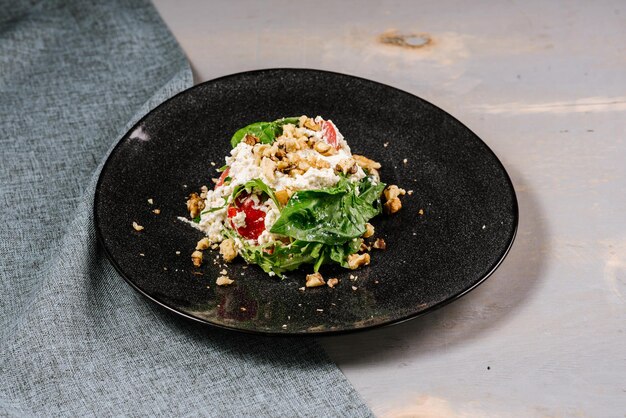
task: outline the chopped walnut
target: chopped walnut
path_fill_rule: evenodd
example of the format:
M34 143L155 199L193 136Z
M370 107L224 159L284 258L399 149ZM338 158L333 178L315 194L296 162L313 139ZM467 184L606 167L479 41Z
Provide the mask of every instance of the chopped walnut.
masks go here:
M304 126L305 127L314 131L319 131L321 130L321 126L319 124L315 123L314 119L308 118L307 117L303 124Z
M192 262L195 267L200 267L202 263L203 257L203 253L200 251L197 250L193 252L191 256Z
M395 185L390 185L385 188L384 193L383 191L386 200L390 200L398 197L402 195L405 195L406 191L402 189Z
M401 202L399 198L396 197L392 199L385 202L384 207L387 214L393 214L399 211L402 207L402 206Z
M270 159L266 157L264 157L261 162L260 166L263 173L268 180L272 182L275 180L275 175L274 173L276 169L277 165L275 162Z
M287 189L283 189L275 192L275 196L278 201L281 205L286 205L290 197L290 193Z
M348 158L340 161L339 162L335 167L335 171L340 172L344 174L354 174L357 172L357 168L356 161L352 158Z
M205 201L195 192L190 194L189 198L187 201L187 208L190 213L191 218L195 218L200 215L201 211L205 208Z
M225 286L234 283L234 280L231 279L226 276L222 275L217 278L216 283L219 286Z
M326 283L325 282L321 274L318 272L319 273L308 274L306 277L306 287L315 287L322 286Z
M225 262L229 262L233 260L237 255L237 249L236 251L234 240L229 238L220 243L219 248L223 258Z
M405 195L406 191L402 189L395 185L389 185L383 192L385 197L387 201L384 206L386 213L391 214L398 212L402 207L401 200L400 202L399 196Z
M370 255L366 253L364 254L353 254L348 256L348 265L350 269L356 269L364 265L369 265L370 261Z
M326 169L331 167L330 163L328 161L321 159L317 159L315 162L314 166L319 169Z
M366 228L365 233L361 236L364 238L368 238L374 235L375 230L373 226L369 223L366 223L365 228Z
M373 244L372 247L376 249L385 250L386 248L386 242L381 238L377 238Z
M200 251L208 249L210 245L210 243L209 239L205 237L198 241L196 246L195 249Z
M332 278L328 280L326 284L327 284L328 287L333 288L337 285L338 285L339 281L337 278Z
M367 252L371 249L370 248L365 242L361 242L359 249L359 252Z
M354 154L352 157L354 158L356 162L360 167L369 171L374 170L372 169L377 170L381 168L381 164L364 156Z
M249 134L246 134L243 140L245 143L251 146L253 146L257 143L259 142L259 138Z
M133 228L137 231L141 231L144 230L144 227L140 225L136 222L133 222L132 224Z
M331 147L328 143L320 141L321 142L316 142L314 146L315 151L316 151L323 155L329 151Z

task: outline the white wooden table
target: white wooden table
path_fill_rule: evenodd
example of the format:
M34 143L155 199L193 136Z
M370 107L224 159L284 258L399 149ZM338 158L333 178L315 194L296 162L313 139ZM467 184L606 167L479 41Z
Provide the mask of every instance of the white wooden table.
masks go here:
M241 71L273 67L305 67L331 70L361 76L409 91L447 110L476 132L498 154L512 177L520 203L520 228L514 248L498 271L475 291L434 313L400 325L353 335L320 339L321 343L377 415L387 417L626 416L626 3L622 1L562 1L484 2L466 6L463 2L359 1L346 2L153 0L158 9L187 54L198 82ZM427 44L418 48L381 43L380 34L404 36L409 45Z

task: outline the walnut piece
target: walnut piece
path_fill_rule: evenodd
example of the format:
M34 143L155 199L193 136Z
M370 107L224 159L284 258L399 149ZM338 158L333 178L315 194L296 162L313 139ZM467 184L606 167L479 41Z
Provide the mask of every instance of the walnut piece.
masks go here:
M268 180L272 182L275 181L275 175L274 173L276 169L277 165L275 162L270 159L266 157L264 157L261 161L261 162L260 166L263 173Z
M392 199L385 202L384 207L387 214L393 214L399 211L402 207L402 206L401 202L399 198L396 197Z
M219 286L225 286L234 283L234 280L231 279L226 276L222 275L217 278L216 283Z
M390 185L385 188L384 193L383 191L386 200L391 200L395 198L397 198L402 195L405 195L406 191L402 189L395 185Z
M368 238L374 235L375 230L373 226L369 223L366 223L365 228L366 228L365 233L361 236L364 238Z
M251 146L253 146L257 143L259 142L259 138L249 134L246 134L243 140L245 143Z
M373 244L372 247L376 249L385 250L386 248L386 242L381 238L377 238Z
M386 201L384 207L387 214L392 214L398 212L402 207L401 200L400 202L399 196L406 195L406 190L402 189L395 185L390 185L383 191Z
M319 273L308 274L306 277L306 287L315 287L322 286L326 283L325 282L321 274L318 272Z
M203 253L200 251L197 250L193 252L191 256L192 262L195 267L200 267L202 263L203 257Z
M229 238L220 243L219 248L223 258L225 262L229 262L233 260L237 255L237 249L236 251L234 240Z
M194 192L195 193L191 193L187 201L187 208L190 213L191 218L195 218L201 214L201 212L205 207L205 202L198 194Z
M196 246L195 249L198 250L205 250L209 248L210 244L210 243L209 239L205 237L198 241Z
M327 281L327 285L328 287L333 288L339 283L339 280L336 278L332 278Z
M348 256L348 264L349 268L353 270L358 268L364 265L369 265L370 261L370 255L366 253L364 254L353 254Z
M356 161L352 158L347 158L342 160L336 165L335 170L335 171L340 172L344 174L355 174L357 171L357 166Z
M360 167L369 171L373 170L377 170L381 168L381 164L364 156L355 154L352 155L354 156L352 156Z
M133 228L137 231L141 231L144 230L144 227L140 225L136 222L133 222L132 224Z

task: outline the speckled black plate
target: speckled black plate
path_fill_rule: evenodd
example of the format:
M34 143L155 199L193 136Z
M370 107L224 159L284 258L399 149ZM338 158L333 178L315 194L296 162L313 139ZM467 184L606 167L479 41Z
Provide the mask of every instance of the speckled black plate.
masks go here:
M441 306L468 292L488 277L506 256L514 238L518 220L516 196L508 175L496 156L474 133L446 112L404 91L360 78L317 70L277 69L236 74L207 82L180 93L151 111L119 142L103 168L95 195L95 221L99 238L111 262L128 283L151 300L179 314L218 327L265 334L327 334L359 330L406 320ZM403 199L403 209L395 215L375 217L376 236L386 239L387 251L373 251L371 265L355 272L333 267L321 269L325 277L337 276L341 283L334 289L323 287L298 291L303 286L305 273L297 270L282 281L268 276L260 269L238 261L228 267L229 275L237 280L231 287L217 287L214 282L223 266L210 262L218 252L207 250L203 267L194 270L189 257L202 234L176 218L186 216L185 197L211 181L230 150L229 139L237 129L252 122L302 114L321 115L334 121L354 151L382 162L381 180L414 191ZM133 220L146 228L139 233L132 229Z

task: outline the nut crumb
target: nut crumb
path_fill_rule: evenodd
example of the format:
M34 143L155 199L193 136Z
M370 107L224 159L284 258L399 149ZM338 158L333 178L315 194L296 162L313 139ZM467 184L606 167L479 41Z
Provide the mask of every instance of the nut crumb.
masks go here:
M373 226L369 223L366 223L365 227L366 229L363 235L361 236L364 238L368 238L374 235L375 230Z
M387 146L388 148L389 142L386 142L384 144L383 142L383 146L386 148Z
M319 273L312 273L314 274L310 274L306 275L306 287L315 287L322 286L326 283L325 282L321 274Z
M243 307L240 307L240 311L244 312L247 311L247 308Z
M285 325L284 323L282 326L283 329L286 329L287 327L286 323Z
M151 205L154 203L152 198L148 198L150 199L147 199L148 203Z
M222 269L219 273L221 275L227 275L227 271L226 269Z
M403 159L403 163L406 164L408 163L408 159L404 158L406 159Z
M174 252L177 254L175 255L179 255L182 253L179 251Z
M144 230L144 227L140 225L136 222L133 222L132 224L133 228L137 231L141 231Z
M212 161L210 162L211 166L215 166L216 164L216 163Z
M373 244L372 247L376 249L385 250L386 248L386 242L381 238L377 238Z
M209 239L205 237L198 241L195 248L197 250L201 250L199 251L205 250L208 248L209 248L210 243Z
M334 288L337 284L338 286L339 280L337 278L332 278L327 281L327 286L331 288Z
M391 199L386 202L385 201L384 207L387 214L393 214L399 211L402 207L402 206L401 202L399 198L395 197L396 198Z
M316 309L317 312L323 312L323 309L318 309L320 308Z
M220 243L219 248L223 258L225 262L229 262L233 260L237 256L237 252L233 238L228 238Z
M297 289L300 291L305 291L305 287L304 286ZM301 306L300 303L299 306Z
M191 256L192 262L195 267L200 267L202 263L203 257L203 253L197 250L193 252Z
M353 291L356 291L358 288L359 287L353 286L351 287Z
M415 192L412 190L408 190L407 193L409 196L413 194Z
M232 280L226 276L222 275L217 278L216 283L219 286L224 286L232 284L235 281L233 280Z
M146 255L143 253L138 254L143 257Z
M358 268L361 266L365 265L369 265L370 261L370 255L366 253L364 254L353 254L349 256L348 257L348 264L349 268L353 270Z
M424 210L423 209L419 209L418 214L420 215L424 215Z
M161 210L157 208L157 209L152 210L153 213L158 215L159 214L161 213Z

